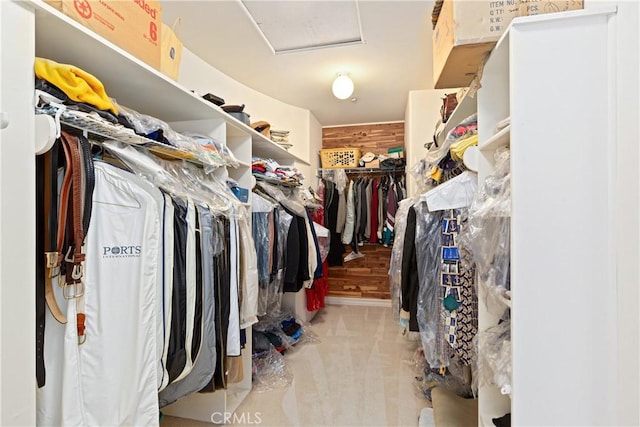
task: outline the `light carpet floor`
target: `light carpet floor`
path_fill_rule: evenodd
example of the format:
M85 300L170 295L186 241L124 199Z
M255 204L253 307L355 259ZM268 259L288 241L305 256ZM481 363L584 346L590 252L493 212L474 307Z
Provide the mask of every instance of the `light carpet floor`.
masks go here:
M249 414L258 414L263 426L417 426L421 410L431 404L418 392L415 369L407 362L411 360L418 343L408 341L399 334L398 322L393 319L391 308L329 305L318 313L311 323L311 329L318 336L319 342L302 344L286 354L284 358L294 374L293 384L289 387L265 392L252 392L235 412ZM162 427L211 425L179 418L164 417Z

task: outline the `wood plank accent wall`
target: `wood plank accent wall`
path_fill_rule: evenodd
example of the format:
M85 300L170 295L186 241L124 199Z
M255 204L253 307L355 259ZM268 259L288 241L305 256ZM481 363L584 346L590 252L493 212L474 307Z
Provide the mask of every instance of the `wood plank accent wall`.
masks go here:
M329 296L383 299L390 299L390 287L388 273L392 249L376 244L365 244L359 251L366 256L355 260L346 262L340 267L329 267ZM351 247L345 246L347 253L351 253Z
M355 147L360 148L363 154L370 151L376 154L382 153L386 153L388 148L404 146L404 122L390 123L323 128L322 148L332 148Z
M329 296L384 299L390 299L390 291L388 273L390 264L391 248L386 248L381 245L370 244L359 248L365 257L344 263L343 267L330 267L329 272ZM376 154L386 153L388 148L404 146L404 122L376 124L323 128L322 148L332 148L355 147L360 148L363 154L370 151ZM351 253L351 248L346 246L347 253Z

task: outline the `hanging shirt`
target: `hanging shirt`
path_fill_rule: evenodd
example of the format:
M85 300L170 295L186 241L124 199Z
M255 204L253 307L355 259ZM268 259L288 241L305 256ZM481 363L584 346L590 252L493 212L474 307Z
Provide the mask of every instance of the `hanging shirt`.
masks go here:
M240 356L240 338L239 293L239 258L240 254L239 249L239 242L238 225L236 219L230 219L230 249L229 253L230 269L230 290L228 303L229 303L229 317L226 356Z
M346 192L344 189L343 191L339 191L338 202L337 222L336 227L336 232L339 234L343 232L345 227L347 211L346 213ZM322 222L316 221L320 226L325 224Z
M370 235L370 243L377 243L378 241L377 235L378 223L378 191L379 181L376 179L372 180L371 193L371 206L370 210L371 214Z
M397 208L397 201L396 194L395 183L392 183L388 190L386 207L387 207L386 215L385 228L383 232L383 246L389 246L393 241L393 231L395 223L395 215Z
M248 222L246 218L242 218L238 220L238 225L240 248L240 287L242 294L240 312L240 328L245 329L258 322L257 316L258 312L258 296L259 290L257 264L257 259L254 241L251 234Z
M386 178L382 177L380 181L378 187L378 226L377 235L378 241L382 242L383 236L383 232L386 212L385 207L386 202L385 193Z
M347 195L347 200L346 219L344 231L342 235L342 244L349 244L352 242L353 238L355 222L355 206L354 187L354 183L352 180L349 184L349 189Z

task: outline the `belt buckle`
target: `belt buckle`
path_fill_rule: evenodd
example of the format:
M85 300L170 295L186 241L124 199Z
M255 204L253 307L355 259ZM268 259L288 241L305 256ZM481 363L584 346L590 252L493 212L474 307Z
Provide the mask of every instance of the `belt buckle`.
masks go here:
M60 274L60 266L61 262L60 257L60 253L56 252L45 252L46 267L49 271L49 278L54 278Z
M63 295L66 300L70 300L79 298L84 296L84 289L85 291L84 282L81 280L70 283L64 283L63 288ZM73 286L73 292L69 291Z

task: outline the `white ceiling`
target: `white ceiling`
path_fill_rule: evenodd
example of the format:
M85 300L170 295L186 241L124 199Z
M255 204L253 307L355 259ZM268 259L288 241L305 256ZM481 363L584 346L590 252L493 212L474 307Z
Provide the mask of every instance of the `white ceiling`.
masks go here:
M164 22L171 23L179 16L182 20L180 37L186 47L219 70L250 87L286 103L311 110L323 126L404 120L408 91L433 88L430 16L434 1L358 0L364 44L358 44L320 49L274 54L271 49L239 0L217 0L201 1L171 0L162 2ZM356 102L338 100L331 94L331 85L338 72L347 71L355 84ZM272 4L274 9L303 2L263 0L259 3Z

